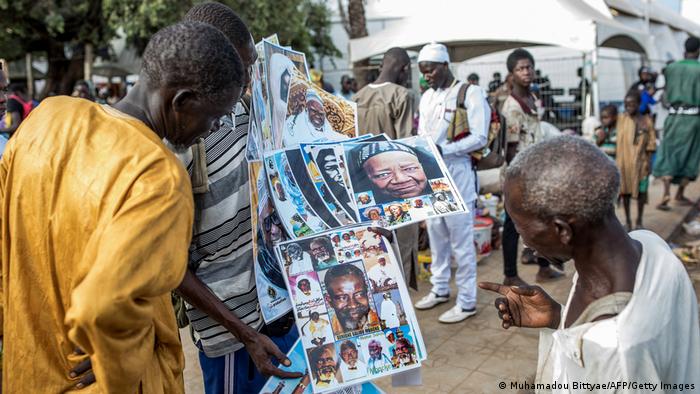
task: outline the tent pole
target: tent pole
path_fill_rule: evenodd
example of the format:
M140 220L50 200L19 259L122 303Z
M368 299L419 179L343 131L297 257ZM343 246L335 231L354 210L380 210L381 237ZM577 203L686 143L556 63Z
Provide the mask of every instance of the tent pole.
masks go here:
M592 110L593 114L596 118L600 118L600 107L598 75L599 51L598 45L592 50L591 63L591 69L592 81L591 86L592 100Z
M26 78L28 93L31 98L34 98L34 80L32 62L32 56L31 52L26 52L25 56Z

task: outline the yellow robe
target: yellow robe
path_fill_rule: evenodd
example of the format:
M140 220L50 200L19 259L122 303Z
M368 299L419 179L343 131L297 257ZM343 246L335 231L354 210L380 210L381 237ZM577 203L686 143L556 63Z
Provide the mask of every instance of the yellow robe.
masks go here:
M80 393L182 393L184 360L169 292L179 285L185 273L193 219L193 205L190 181L183 167L167 149L156 134L141 122L115 110L81 99L58 97L46 100L30 114L10 141L0 163L0 240L2 285L0 291L3 343L3 391L10 393L47 393L70 392L77 381L68 379L69 370L85 358L71 355L77 346L90 355L97 382Z

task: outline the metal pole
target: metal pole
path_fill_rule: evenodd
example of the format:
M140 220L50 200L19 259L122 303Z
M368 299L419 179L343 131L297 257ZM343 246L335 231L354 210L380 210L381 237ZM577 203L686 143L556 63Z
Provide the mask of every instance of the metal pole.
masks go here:
M596 118L600 118L600 105L599 86L598 77L599 55L599 48L596 46L592 53L591 60L591 70L592 81L591 85L592 89L592 107L593 113Z
M28 52L25 56L26 77L28 93L31 98L33 98L35 89L34 86L34 80L32 62L32 54Z

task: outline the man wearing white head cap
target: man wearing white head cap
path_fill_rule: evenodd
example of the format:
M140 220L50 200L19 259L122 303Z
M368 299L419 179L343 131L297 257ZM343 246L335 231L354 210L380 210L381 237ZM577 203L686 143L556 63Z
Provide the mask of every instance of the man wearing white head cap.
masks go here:
M467 85L455 79L449 68L449 56L445 45L432 43L422 47L418 57L419 68L430 88L423 94L420 104L420 120L418 135L430 135L441 153L452 177L465 202L470 209L470 213L427 220L431 246L432 262L431 292L415 304L416 309L429 309L449 300L450 263L452 256L458 265L455 277L458 293L455 306L441 315L438 320L443 323L456 323L476 314L476 252L474 247L473 226L474 201L477 197L477 180L470 153L480 150L487 144L490 119L490 109L487 103L485 90L476 85ZM452 125L456 112L462 113L466 107L466 123L456 128ZM461 108L458 112L458 102Z
M289 147L303 143L319 142L333 140L337 140L348 139L343 135L335 132L327 121L323 101L316 91L312 89L307 89L306 94L306 105L304 110L297 114L289 116L286 121L287 126L283 133L283 143L285 147Z

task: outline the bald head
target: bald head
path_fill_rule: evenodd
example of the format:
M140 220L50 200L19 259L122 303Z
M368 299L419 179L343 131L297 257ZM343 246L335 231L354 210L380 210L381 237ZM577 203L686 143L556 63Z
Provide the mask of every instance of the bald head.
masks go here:
M410 58L404 48L395 47L388 50L384 55L381 68L380 80L389 81L400 85L404 85L410 75Z
M574 217L585 223L599 223L614 210L614 203L620 187L620 176L615 164L602 151L592 144L580 138L571 136L562 136L536 144L519 153L509 166L506 175L506 183L517 185L520 191L519 201L508 201L509 204L516 204L520 210L547 220L559 216Z
M389 63L395 63L403 66L410 63L410 58L406 50L402 48L397 47L393 47L384 54L383 61L384 64Z

